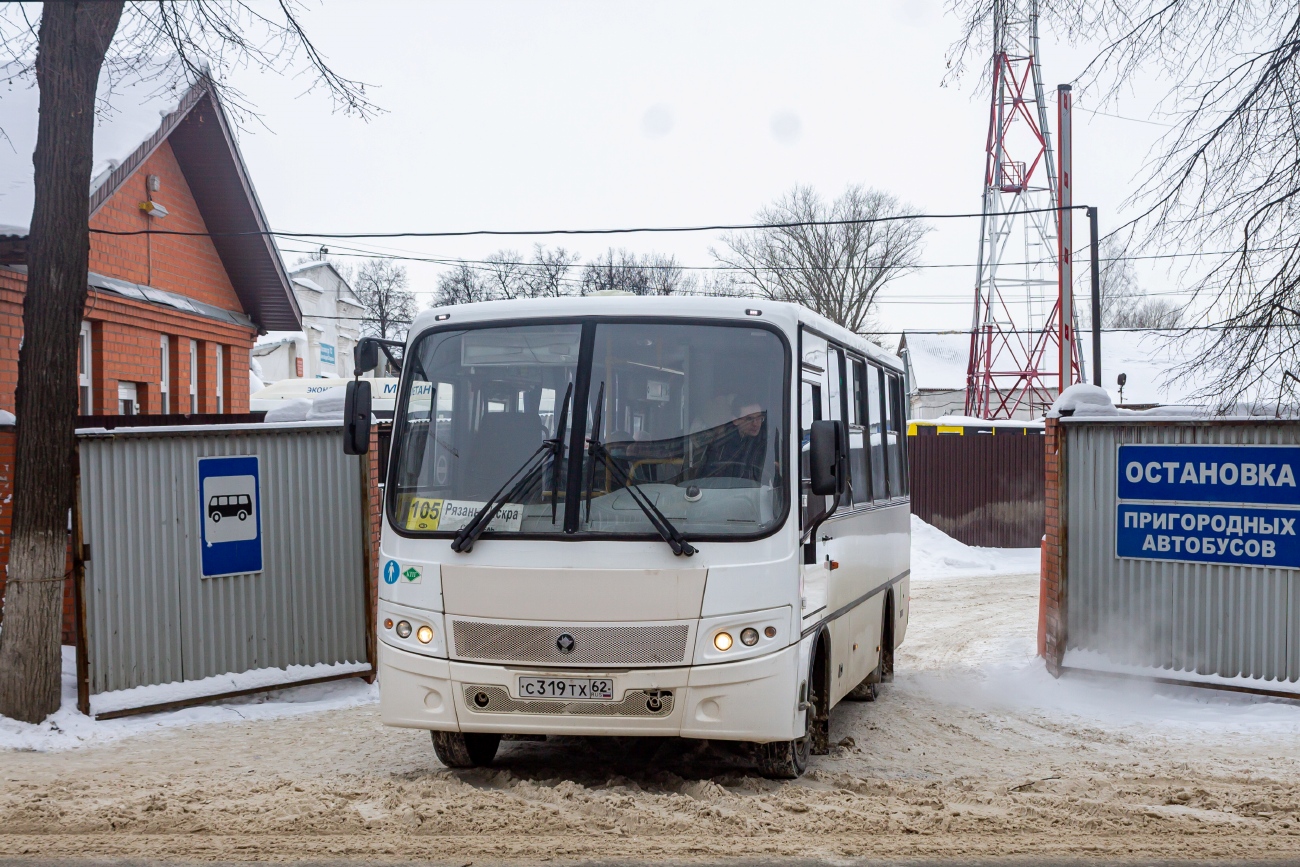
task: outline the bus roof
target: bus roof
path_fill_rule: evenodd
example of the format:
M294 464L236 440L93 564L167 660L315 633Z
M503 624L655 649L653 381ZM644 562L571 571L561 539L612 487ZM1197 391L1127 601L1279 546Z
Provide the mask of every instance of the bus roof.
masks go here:
M742 321L756 319L777 325L790 336L796 335L798 326L802 324L843 345L901 372L904 366L898 357L859 335L800 305L750 298L691 296L669 296L595 295L597 296L502 300L431 308L420 313L408 333L412 339L431 327L469 322L505 321L588 316L657 316ZM746 312L753 310L761 311L756 318ZM448 316L440 322L438 316Z

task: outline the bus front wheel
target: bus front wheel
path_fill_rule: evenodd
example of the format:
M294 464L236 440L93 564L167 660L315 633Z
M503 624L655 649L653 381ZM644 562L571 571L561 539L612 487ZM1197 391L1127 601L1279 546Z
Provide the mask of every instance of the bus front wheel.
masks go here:
M501 734L431 731L435 753L440 762L450 768L467 768L487 766L494 760L501 738Z
M806 703L805 720L805 730L803 736L795 740L758 744L758 759L759 769L763 776L773 779L795 779L801 776L807 768L810 754L817 697L815 691L815 680L810 676Z

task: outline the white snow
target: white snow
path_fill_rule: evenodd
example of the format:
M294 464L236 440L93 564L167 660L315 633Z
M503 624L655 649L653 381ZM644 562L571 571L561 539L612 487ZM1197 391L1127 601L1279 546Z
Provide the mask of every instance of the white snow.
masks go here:
M1063 413L1078 415L1104 415L1109 416L1118 415L1121 411L1115 408L1107 391L1100 387L1084 383L1078 383L1067 388L1057 397L1047 415L1053 418L1060 418Z
M367 672L371 666L367 663L321 663L313 665L291 665L286 668L270 668L218 675L191 681L149 685L91 695L90 706L93 714L103 714L124 709L137 708L249 689L267 687L345 674Z
M911 519L912 528L911 557L913 581L941 580L975 575L1002 574L1039 574L1041 562L1040 548L1004 549L967 546L913 515Z
M265 422L297 422L306 420L312 406L312 401L306 397L297 399L285 400L278 405L268 410L264 419Z
M1001 427L1021 429L1026 428L1044 428L1045 424L1042 420L1014 419L996 419L992 420L960 415L947 415L930 419L911 419L912 422L921 424L939 426L984 427Z
M311 409L307 412L306 421L343 420L346 386L334 386L313 398Z
M0 410L0 425L12 425L16 423L16 417L12 412Z
M40 724L34 725L0 717L0 750L53 751L91 745L171 728L208 724L279 718L374 703L378 700L378 687L355 678L264 693L173 711L132 716L114 720L99 721L81 714L76 708L75 654L72 647L64 646L63 651L62 698L60 709ZM167 687L145 687L160 690L160 695Z

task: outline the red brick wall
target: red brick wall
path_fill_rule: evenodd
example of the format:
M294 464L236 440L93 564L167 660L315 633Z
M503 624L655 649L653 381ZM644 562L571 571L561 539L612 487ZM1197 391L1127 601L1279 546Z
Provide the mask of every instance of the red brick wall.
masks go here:
M238 297L211 240L206 237L151 235L120 236L91 234L90 270L99 273L177 293L229 310L243 310ZM207 229L169 144L164 143L90 219L91 229L138 231L151 229L204 233ZM138 208L149 196L145 182L150 174L160 177L160 189L151 196L166 207L169 215L161 219L148 216Z
M1047 668L1055 676L1061 675L1066 637L1067 576L1064 568L1067 538L1061 519L1061 505L1064 498L1061 483L1064 467L1062 456L1064 433L1058 419L1048 418L1046 422L1045 449L1045 505L1046 519L1041 588L1045 618L1045 636L1044 649Z

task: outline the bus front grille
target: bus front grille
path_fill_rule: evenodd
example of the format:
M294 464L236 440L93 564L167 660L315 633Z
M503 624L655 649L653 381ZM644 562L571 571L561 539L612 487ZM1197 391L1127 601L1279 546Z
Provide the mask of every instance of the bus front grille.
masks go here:
M638 626L543 626L453 619L451 628L455 658L495 662L570 665L630 666L683 664L686 660L690 630L689 623L674 623Z
M519 713L532 714L659 718L671 715L674 702L673 694L669 691L628 690L621 701L614 702L592 701L574 701L514 698L500 686L468 685L464 687L465 707L473 713Z

